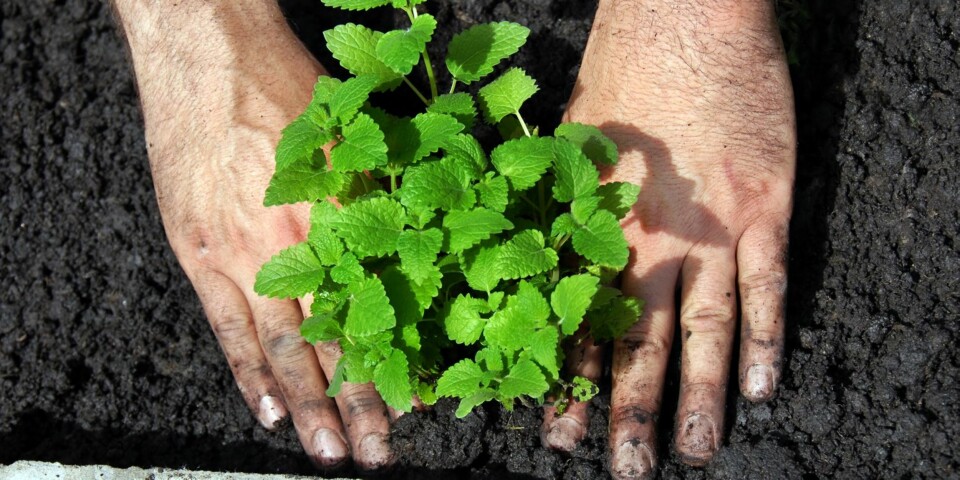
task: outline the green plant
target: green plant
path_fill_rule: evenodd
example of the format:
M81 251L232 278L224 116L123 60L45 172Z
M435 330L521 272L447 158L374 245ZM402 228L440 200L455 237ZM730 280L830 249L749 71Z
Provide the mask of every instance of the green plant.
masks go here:
M511 22L477 25L452 38L445 63L453 79L449 92L441 96L426 47L437 25L434 17L416 11L421 0L324 0L325 5L356 10L392 5L408 15L410 28L383 33L349 23L324 32L327 46L352 77L344 81L321 76L308 109L284 129L276 154L276 171L265 194L265 205L313 202L308 239L282 251L261 267L254 287L260 295L289 298L313 295L311 313L300 329L307 342L338 341L344 351L327 393L335 396L343 382L373 382L388 405L408 412L414 394L428 405L443 396L461 398L458 417L487 400L500 400L509 410L517 398L541 401L551 393L562 407L571 395L584 400L596 394L596 387L584 378L561 380L562 341L582 341L581 325L588 316L590 336L600 342L620 336L639 316L642 302L608 286L628 261L628 247L618 221L635 203L640 187L627 183L600 184L596 164L615 164L617 147L594 126L572 123L560 125L551 137L540 136L520 116L521 107L539 88L522 69L512 68L479 90L480 108L491 125L514 119L520 127L488 155L470 132L478 115L473 96L456 88L479 81L524 44L530 30ZM371 92L392 90L405 83L427 107L413 118L400 118L368 104ZM429 93L422 93L407 76L421 63L429 82ZM446 369L444 359L460 359ZM332 142L329 159L322 148Z

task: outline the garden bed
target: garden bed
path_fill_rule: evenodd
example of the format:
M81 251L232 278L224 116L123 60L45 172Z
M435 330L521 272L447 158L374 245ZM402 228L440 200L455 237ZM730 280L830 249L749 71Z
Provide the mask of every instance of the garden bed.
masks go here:
M669 453L678 374L674 361L661 418L662 477L696 478L945 477L960 475L960 296L960 7L952 2L882 0L858 3L813 0L799 3L810 19L788 19L799 63L791 69L797 94L800 152L791 240L787 344L783 385L774 401L755 406L731 394L726 441L716 460L704 469L687 468ZM153 193L133 78L104 1L11 0L2 3L0 87L0 156L0 464L21 460L254 472L313 473L291 429L274 434L262 430L246 409L189 284L166 243ZM475 477L594 478L604 473L607 395L596 397L588 438L570 457L546 451L539 446L539 411L520 408L511 414L491 405L460 423L453 420L451 404L442 402L432 411L402 418L393 437L404 456L398 471L412 478L431 478L437 470L455 469ZM438 33L438 47L463 26L493 19L509 19L532 27L531 41L514 60L541 82L527 119L548 129L557 123L574 80L596 2L580 0L451 0L426 3L446 27ZM297 32L327 67L336 66L322 49L321 31L337 21L306 0L281 2ZM350 17L373 26L390 26L392 18L367 14Z

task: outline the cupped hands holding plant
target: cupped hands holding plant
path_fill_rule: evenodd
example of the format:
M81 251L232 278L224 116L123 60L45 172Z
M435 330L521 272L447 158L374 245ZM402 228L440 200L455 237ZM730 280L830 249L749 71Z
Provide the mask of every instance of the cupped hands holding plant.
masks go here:
M412 27L384 34L349 25L326 32L333 55L357 77L341 82L327 76L293 36L274 3L260 0L142 5L132 0L115 0L130 45L144 109L148 147L164 224L172 247L198 293L248 405L268 429L289 413L307 452L319 467L337 466L351 456L360 469L380 469L396 460L386 439L393 410L409 410L413 393L428 404L439 396L461 397L460 416L482 401L555 398L544 419L544 444L568 451L585 435L586 403L602 370L600 347L582 336L589 327L598 339L625 336L614 345L610 472L617 478L641 477L655 469L655 426L675 321L675 289L681 285L682 374L676 450L691 465L704 465L720 447L726 385L739 299L742 306L740 389L754 402L771 398L778 382L783 330L784 263L795 153L791 90L770 2L602 1L567 116L572 121L547 138L522 121L520 106L537 90L534 80L514 69L480 90L480 107L487 121L517 120L517 135L487 155L469 133L476 111L469 94L440 94L424 45L437 25L411 1L325 0L328 5L357 10L392 4L408 13ZM451 44L446 65L460 85L478 80L523 43L527 29L502 22L469 30ZM370 92L398 87L414 89L428 111L411 119L397 118L364 102ZM476 354L444 369L436 349L453 342L472 346ZM427 69L430 87L419 90L405 76L421 62ZM606 285L625 264L622 293ZM559 344L575 344L561 374ZM455 51L492 41L479 57ZM308 296L304 301L270 299L256 293L277 297ZM323 200L337 197L341 211ZM603 166L602 178L589 160Z

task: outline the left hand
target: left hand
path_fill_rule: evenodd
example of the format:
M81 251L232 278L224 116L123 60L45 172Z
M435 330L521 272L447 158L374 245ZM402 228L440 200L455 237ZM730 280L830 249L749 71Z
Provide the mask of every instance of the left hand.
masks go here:
M628 334L614 345L610 424L611 472L615 478L643 478L654 472L657 458L655 432L676 321L675 296L679 285L682 350L680 392L674 448L685 463L699 467L710 461L722 442L725 400L739 303L742 318L739 373L741 394L753 402L772 398L779 380L783 344L787 230L791 211L796 147L792 89L771 1L678 2L663 0L601 0L566 120L597 125L620 146L620 163L605 174L607 181L630 181L642 186L639 201L622 222L632 254L623 278L623 291L647 301L644 313ZM547 407L542 438L546 446L569 451L584 435L589 421L585 404L573 404L561 418ZM602 370L600 348L592 346L571 355L570 374L598 378Z

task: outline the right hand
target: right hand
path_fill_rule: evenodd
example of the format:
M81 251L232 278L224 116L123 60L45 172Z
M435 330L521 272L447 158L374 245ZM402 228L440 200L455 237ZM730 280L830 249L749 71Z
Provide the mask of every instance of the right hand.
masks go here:
M252 290L259 266L282 249L306 238L310 208L306 204L267 208L263 206L264 192L274 170L274 153L281 129L306 108L317 76L325 73L290 31L275 2L244 0L214 7L195 4L137 6L118 0L117 8L128 36L141 95L150 163L164 227L175 254L197 292L246 403L266 429L272 429L289 414L308 455L320 469L343 465L351 456L359 470L372 470L391 465L396 457L388 442L390 413L371 384L345 384L335 400L324 394L341 352L335 343L311 346L301 336L298 330L310 303L263 298ZM176 36L163 30L179 26Z

